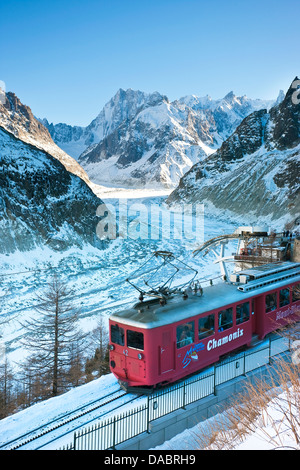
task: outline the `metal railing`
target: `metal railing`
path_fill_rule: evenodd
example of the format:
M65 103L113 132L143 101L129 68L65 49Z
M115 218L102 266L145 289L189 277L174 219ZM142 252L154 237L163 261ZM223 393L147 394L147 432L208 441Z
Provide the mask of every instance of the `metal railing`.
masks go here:
M147 402L144 405L125 412L119 415L115 415L88 428L80 430L74 433L74 439L71 445L62 449L64 450L99 450L114 449L115 446L137 435L147 431L147 424L148 420L147 416L148 412Z
M156 392L146 398L144 404L137 408L130 409L122 413L103 420L88 428L75 432L73 443L62 448L62 450L99 450L114 449L117 445L145 432L150 432L151 422L188 405L212 394L216 394L216 387L239 376L245 375L249 372L269 363L272 357L290 349L289 341L283 337L262 342L255 348L235 355L211 367L198 375Z

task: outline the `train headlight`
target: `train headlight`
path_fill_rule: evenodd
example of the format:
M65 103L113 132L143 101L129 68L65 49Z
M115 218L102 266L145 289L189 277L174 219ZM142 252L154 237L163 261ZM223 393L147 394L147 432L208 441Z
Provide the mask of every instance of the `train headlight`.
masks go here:
M112 344L109 345L109 350L112 351L115 349L114 345Z
M143 359L143 354L139 353L138 355L138 359L141 360Z

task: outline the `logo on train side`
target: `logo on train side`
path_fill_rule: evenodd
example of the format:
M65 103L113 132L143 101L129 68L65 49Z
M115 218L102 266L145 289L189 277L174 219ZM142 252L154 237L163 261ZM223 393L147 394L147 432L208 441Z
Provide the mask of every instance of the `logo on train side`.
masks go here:
M241 337L244 333L243 329L238 328L236 331L228 335L223 336L217 340L213 339L209 340L207 344L207 351L220 347L228 343ZM188 349L186 353L182 362L184 369L193 361L198 360L198 352L202 351L206 346L202 343L198 343Z
M276 313L276 321L284 318L291 315L295 314L297 310L298 306L294 305L290 306L284 311L280 310Z
M238 328L238 330L228 335L226 335L218 339L219 340L213 339L208 341L207 346L207 350L209 351L213 349L217 348L231 342L232 341L237 339L242 336L243 336L245 330Z
M198 359L198 352L202 351L204 348L205 347L203 343L199 343L192 346L187 350L187 351L182 362L183 366L183 368L187 367L192 361L197 361Z

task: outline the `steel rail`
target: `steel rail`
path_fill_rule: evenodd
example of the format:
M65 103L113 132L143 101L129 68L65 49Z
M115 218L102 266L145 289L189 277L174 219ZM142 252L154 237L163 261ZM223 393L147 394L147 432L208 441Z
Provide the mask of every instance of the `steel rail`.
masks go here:
M60 427L83 416L116 400L122 397L127 394L121 389L119 389L99 399L95 400L67 413L62 416L56 418L42 425L27 432L22 435L8 441L0 446L0 450L1 449L5 450L5 448L10 447L7 450L13 450L18 448ZM19 441L23 439L26 439L19 444L13 445ZM31 436L36 433L38 433L37 435ZM118 394L118 397L113 395ZM45 430L39 433L43 429Z
M122 403L122 404L110 409L102 414L98 416L94 417L90 419L84 423L79 424L71 430L69 430L59 436L57 436L35 448L35 450L39 450L45 447L51 443L71 433L75 433L73 432L78 429L86 426L94 421L101 419L112 412L117 410L123 406L124 405L133 402L138 399L142 397L143 396L136 396L135 398L131 398L127 401ZM124 394L129 396L127 393Z

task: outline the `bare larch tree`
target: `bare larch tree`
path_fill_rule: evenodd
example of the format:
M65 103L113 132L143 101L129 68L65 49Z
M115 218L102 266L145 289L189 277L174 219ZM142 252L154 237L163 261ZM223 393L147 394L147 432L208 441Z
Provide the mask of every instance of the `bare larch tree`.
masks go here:
M47 288L43 294L37 296L38 303L34 308L36 313L35 318L27 321L22 325L25 329L23 344L31 352L33 361L38 374L43 376L45 385L51 392L51 396L55 396L64 391L68 388L68 377L70 372L71 358L76 343L77 353L81 345L83 351L84 336L80 331L77 326L79 318L79 310L75 308L71 300L73 292L68 288L66 283L62 281L55 275L49 282Z

